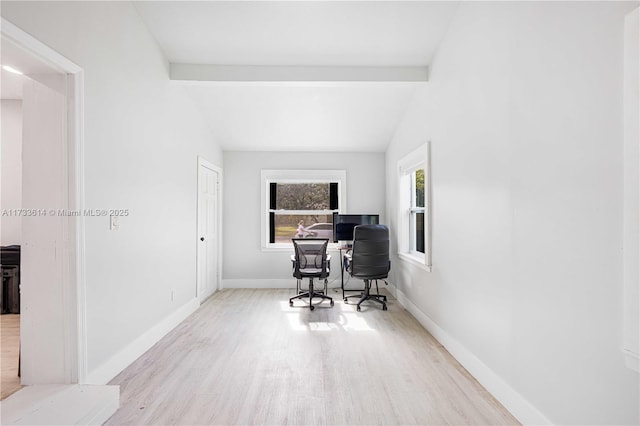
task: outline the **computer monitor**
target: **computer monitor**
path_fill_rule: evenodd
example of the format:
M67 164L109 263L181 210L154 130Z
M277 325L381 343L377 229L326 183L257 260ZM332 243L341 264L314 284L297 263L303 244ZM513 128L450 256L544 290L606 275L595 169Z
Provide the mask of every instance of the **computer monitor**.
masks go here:
M379 224L379 215L375 214L340 214L336 213L333 215L334 237L334 242L345 241L353 241L353 231L356 225L371 224Z

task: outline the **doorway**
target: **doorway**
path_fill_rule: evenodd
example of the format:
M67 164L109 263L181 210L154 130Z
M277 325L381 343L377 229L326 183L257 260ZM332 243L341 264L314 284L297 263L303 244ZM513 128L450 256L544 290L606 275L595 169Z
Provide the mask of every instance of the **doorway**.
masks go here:
M21 121L19 162L21 170L8 180L3 176L3 193L6 183L19 194L17 205L14 197L10 205L3 205L2 210L7 212L14 234L7 238L17 240L20 250L19 306L20 310L18 339L20 375L19 385L83 383L86 372L86 359L84 323L83 236L84 222L82 217L64 214L71 211L81 211L82 201L82 144L82 69L9 22L2 18L1 33L2 52L1 59L4 71L8 65L18 77L21 94L20 105ZM7 80L3 74L3 99L10 90L4 85ZM12 244L3 237L2 245ZM7 141L3 138L3 151Z
M197 200L197 284L196 295L200 303L217 291L220 281L220 236L221 222L220 207L221 193L220 188L221 170L203 158L198 157Z

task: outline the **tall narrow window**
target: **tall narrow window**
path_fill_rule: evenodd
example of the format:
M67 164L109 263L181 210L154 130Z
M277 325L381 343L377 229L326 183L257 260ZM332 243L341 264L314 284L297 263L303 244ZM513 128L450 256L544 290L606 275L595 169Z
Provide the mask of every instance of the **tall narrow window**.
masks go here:
M411 206L409 206L410 222L409 239L410 237L410 251L414 252L425 253L425 192L424 168L420 168L410 173Z
M398 163L399 174L398 179L399 186L398 191L399 196L398 203L399 212L398 251L400 258L423 266L427 269L431 270L430 229L430 196L429 143L404 156Z
M344 197L345 175L344 171L298 170L263 170L262 175L264 189L263 194L265 205L265 218L263 230L263 248L290 248L292 238L299 237L305 238L309 237L326 238L333 242L333 214L341 212L344 204Z

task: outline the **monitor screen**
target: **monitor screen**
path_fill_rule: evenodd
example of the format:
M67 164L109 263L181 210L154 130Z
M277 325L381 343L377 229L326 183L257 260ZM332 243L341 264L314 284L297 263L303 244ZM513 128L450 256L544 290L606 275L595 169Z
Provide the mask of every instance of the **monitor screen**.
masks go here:
M334 242L345 241L353 241L353 230L357 225L370 224L379 224L379 215L375 214L339 214L335 213L333 218L334 234Z

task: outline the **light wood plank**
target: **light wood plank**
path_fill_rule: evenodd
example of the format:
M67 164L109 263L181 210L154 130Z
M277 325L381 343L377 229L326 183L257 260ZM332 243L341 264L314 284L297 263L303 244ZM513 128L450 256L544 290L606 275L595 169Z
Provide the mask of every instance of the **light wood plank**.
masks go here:
M1 399L3 400L21 388L20 377L18 376L20 340L20 314L6 314L0 316L0 328L1 336L0 340L1 348L0 354L1 358L0 366L1 372Z
M198 310L111 382L121 386L121 407L107 423L116 425L171 424L285 424L343 425L398 424L406 425L445 424L518 424L517 420L509 413L406 311L390 296L389 311L381 311L377 305L363 305L362 312L357 312L354 305L343 305L339 292L334 294L335 307L319 306L313 311L287 305L294 290L278 289L234 289L219 291Z

